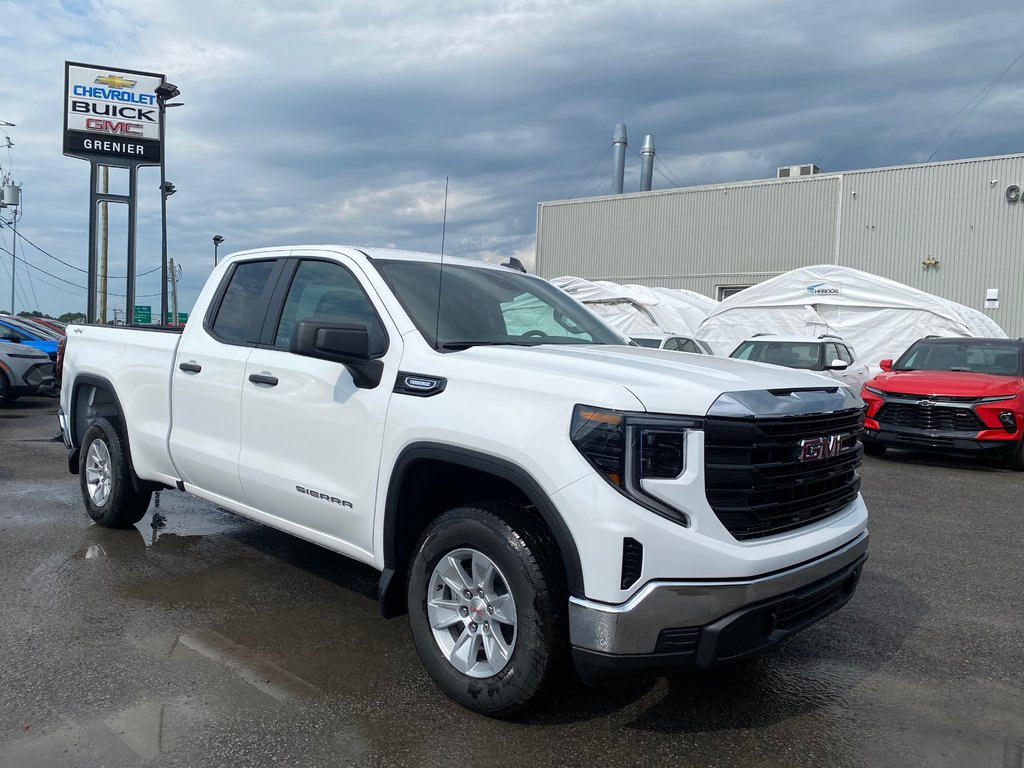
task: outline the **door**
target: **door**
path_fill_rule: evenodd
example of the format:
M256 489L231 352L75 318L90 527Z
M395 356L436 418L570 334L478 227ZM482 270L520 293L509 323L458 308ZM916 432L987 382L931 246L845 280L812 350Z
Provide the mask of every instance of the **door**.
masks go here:
M239 263L224 277L224 287L215 298L204 323L188 323L179 344L172 371L170 452L180 478L203 491L244 504L244 497L238 474L240 435L240 410L246 361L259 338L269 302L282 262L271 259Z
M862 387L870 377L870 372L867 366L861 361L857 360L853 348L843 344L837 344L841 358L849 363L848 371L849 375L847 381L854 389L858 394Z
M240 478L250 505L266 513L334 537L365 552L371 551L378 470L386 413L401 357L401 338L388 317L378 314L371 299L373 288L362 285L358 266L341 256L321 260L312 256L298 259L278 320L263 337L265 343L251 353L246 366L241 407ZM287 350L298 321L305 319L363 323L368 327L372 357L383 360L385 368L381 383L373 389L359 389L347 367L339 363L297 355Z

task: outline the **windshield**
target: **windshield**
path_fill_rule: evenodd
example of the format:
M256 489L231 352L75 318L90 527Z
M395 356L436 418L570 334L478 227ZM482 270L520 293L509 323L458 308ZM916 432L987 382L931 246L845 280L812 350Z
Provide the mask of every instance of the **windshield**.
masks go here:
M637 344L642 347L655 348L659 348L661 344L661 339L654 338L632 337L632 340Z
M440 263L397 260L373 260L373 264L387 283L428 343L450 350L480 345L603 344L623 345L627 342L576 301L544 281L516 272L445 264L441 280Z
M745 341L730 356L735 358L801 369L820 370L820 344L816 341L811 340L806 342L792 341Z
M41 340L50 340L59 341L61 337L56 331L45 326L27 319L6 317L5 321L34 337Z
M1010 376L1021 376L1021 367L1019 345L1011 341L994 341L966 340L956 342L938 341L918 341L898 359L892 369L898 371L929 370L971 372Z

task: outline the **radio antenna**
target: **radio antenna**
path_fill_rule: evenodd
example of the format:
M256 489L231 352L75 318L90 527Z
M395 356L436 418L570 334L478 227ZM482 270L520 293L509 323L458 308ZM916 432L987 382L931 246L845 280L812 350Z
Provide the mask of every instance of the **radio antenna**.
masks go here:
M439 283L437 309L437 314L435 330L435 350L439 350L439 330L442 299L443 273L445 239L448 189L449 177L446 176L445 181L444 204L443 210L441 248L440 254L439 277Z

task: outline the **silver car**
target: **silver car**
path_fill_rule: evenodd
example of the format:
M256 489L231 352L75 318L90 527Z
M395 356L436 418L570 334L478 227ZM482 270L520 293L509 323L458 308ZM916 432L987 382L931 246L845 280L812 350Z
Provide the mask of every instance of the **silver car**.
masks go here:
M0 405L23 395L30 395L54 387L54 363L47 354L32 347L18 343L0 342Z
M658 348L700 354L712 355L713 353L709 345L704 341L691 336L686 336L675 334L636 334L629 337L640 346L654 348Z
M852 388L856 394L871 375L866 365L858 359L853 347L840 337L828 334L815 337L757 334L744 341L729 355L734 358L820 372Z

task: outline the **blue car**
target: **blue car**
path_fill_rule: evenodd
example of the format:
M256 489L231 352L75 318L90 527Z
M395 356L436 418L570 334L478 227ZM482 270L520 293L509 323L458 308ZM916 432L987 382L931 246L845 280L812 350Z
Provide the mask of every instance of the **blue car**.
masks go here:
M51 360L56 360L57 354L58 341L43 335L41 330L34 330L9 316L0 316L0 341L7 341L22 344L39 350L47 354Z

